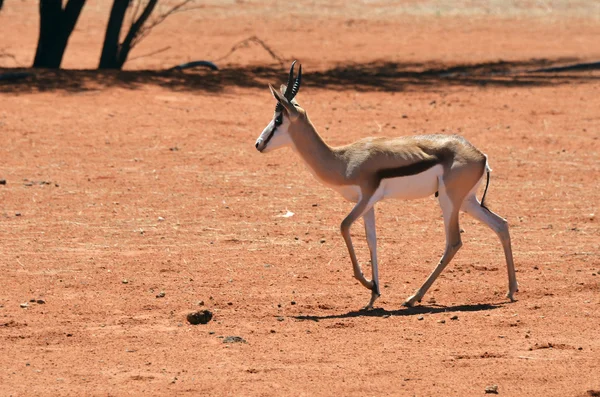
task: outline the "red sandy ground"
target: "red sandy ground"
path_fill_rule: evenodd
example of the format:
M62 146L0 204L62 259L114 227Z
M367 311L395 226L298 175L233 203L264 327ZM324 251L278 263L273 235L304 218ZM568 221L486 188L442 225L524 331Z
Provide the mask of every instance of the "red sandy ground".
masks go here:
M536 65L599 60L600 15L594 1L558 1L507 7L466 3L456 9L433 2L400 1L352 5L318 1L307 5L257 2L217 3L172 17L143 42L132 57L170 46L171 50L127 63L130 75L64 72L59 83L42 71L25 81L0 84L0 178L8 182L0 190L0 396L85 395L357 395L478 396L494 384L502 396L587 396L600 391L600 234L598 223L600 100L599 72L508 76L491 74L489 67L477 76L477 66L502 60L521 72ZM338 226L352 206L316 181L289 149L261 156L253 143L271 117L274 104L265 84L283 82L286 74L260 46L249 45L219 62L223 72L189 72L193 86L146 79L134 70L163 68L192 59L219 59L237 42L255 34L287 61L297 58L304 64L305 83L298 98L328 143L338 145L363 137L423 133L460 133L488 154L493 171L488 206L510 220L520 291L514 304L504 298L508 282L501 246L493 233L470 217L461 217L464 247L415 310L400 305L422 283L440 257L444 243L441 214L435 199L380 203L377 208L382 295L373 312L358 312L370 295L355 279ZM4 72L31 64L37 32L36 2L6 1L0 16L0 50L15 57L0 57ZM95 68L109 4L87 6L65 56L64 68ZM254 84L240 83L239 73L261 72L245 65L265 65L279 72ZM188 312L209 308L215 314L210 324L193 326L186 322ZM363 84L340 84L345 74L334 70L351 65L362 73ZM368 254L360 222L352 229L367 274ZM418 72L468 64L465 74L442 76ZM223 344L226 336L241 336L247 343ZM32 298L46 301L20 308ZM382 84L369 84L368 72Z

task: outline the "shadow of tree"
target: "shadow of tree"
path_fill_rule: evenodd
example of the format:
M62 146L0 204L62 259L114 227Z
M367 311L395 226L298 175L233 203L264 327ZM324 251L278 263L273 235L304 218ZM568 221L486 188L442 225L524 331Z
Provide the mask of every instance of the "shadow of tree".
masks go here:
M320 316L312 315L308 315L294 316L293 318L300 320L321 321L321 320L350 318L363 317L405 316L409 316L423 314L428 314L456 312L471 312L493 310L502 307L503 303L497 304L484 304L468 305L446 306L420 306L409 308L408 307L396 310L387 310L382 308L378 308L370 310L365 310L351 311L346 313Z
M584 69L585 73L577 73L578 69L564 69L556 66L578 61L572 58L538 59L507 62L503 61L461 65L446 65L434 62L418 63L377 62L343 65L320 71L305 73L303 82L305 86L342 90L395 92L413 90L431 90L451 86L482 86L503 87L546 86L573 83L597 82L600 77L588 68ZM134 71L30 69L0 68L0 92L19 93L46 91L78 92L102 89L109 87L119 87L133 90L146 85L158 86L175 91L202 92L217 93L231 86L246 88L264 88L268 82L274 83L285 80L287 71L279 67L262 66L227 67L218 71L200 70L144 70ZM1 78L12 75L18 78Z

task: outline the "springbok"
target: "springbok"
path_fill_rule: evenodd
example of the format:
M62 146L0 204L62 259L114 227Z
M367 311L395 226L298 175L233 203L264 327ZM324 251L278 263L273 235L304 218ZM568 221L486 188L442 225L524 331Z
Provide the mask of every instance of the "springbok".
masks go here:
M486 156L460 135L429 135L388 138L371 137L340 147L331 147L325 143L311 122L306 112L294 99L300 88L302 66L294 80L294 61L290 70L287 86L281 85L281 93L268 84L272 94L277 101L273 118L256 141L255 147L259 152L264 153L288 146L298 153L318 180L337 191L346 199L357 204L341 223L341 232L348 249L355 277L362 285L371 290L371 298L365 309L370 309L380 295L378 268L374 204L385 198L416 199L435 194L439 201L444 220L446 241L445 250L438 264L420 288L403 303L410 308L420 301L439 275L462 246L459 224L459 210L464 211L485 224L497 234L503 247L508 271L508 289L507 298L514 302L514 295L518 290L507 221L489 210L483 203L489 183L490 168ZM366 279L357 260L350 234L350 227L359 217L363 217L372 266L372 280ZM486 172L487 182L481 202L476 197L477 190Z

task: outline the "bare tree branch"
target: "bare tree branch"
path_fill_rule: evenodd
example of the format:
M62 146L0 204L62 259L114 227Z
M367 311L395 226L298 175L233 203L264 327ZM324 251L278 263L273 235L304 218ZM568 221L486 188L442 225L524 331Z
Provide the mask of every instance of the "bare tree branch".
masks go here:
M147 57L161 53L171 49L171 46L167 46L158 50L145 54L130 58L127 60L131 61L142 58Z
M184 0L174 6L167 11L160 15L146 26L142 27L132 43L132 48L136 45L151 32L152 29L161 23L171 15L178 12L187 11L196 7L189 8L184 8L184 6L194 1L195 0Z
M138 18L139 11L141 7L143 1L139 0L135 2L135 7L132 13L131 14L130 26L132 26L137 18Z
M119 58L119 64L122 66L127 59L128 55L134 44L133 43L136 37L139 33L150 16L157 4L158 0L149 0L146 6L139 17L130 28L123 42L120 47Z
M265 42L256 36L252 36L239 42L234 45L227 54L215 60L215 61L219 61L225 59L239 49L247 47L249 43L256 43L266 50L272 58L276 60L279 64L283 66L285 62L283 58L277 54L276 54L274 50L269 47Z

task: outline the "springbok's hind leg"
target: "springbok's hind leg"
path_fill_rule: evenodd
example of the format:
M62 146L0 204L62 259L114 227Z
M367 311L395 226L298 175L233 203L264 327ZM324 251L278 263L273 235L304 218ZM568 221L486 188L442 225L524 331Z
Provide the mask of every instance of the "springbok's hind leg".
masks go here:
M446 238L446 244L444 253L438 264L421 287L417 290L415 294L410 297L404 302L404 306L412 307L421 300L424 295L462 246L459 224L459 208L455 206L445 190L440 188L439 195L439 200L442 210L444 219Z
M462 209L466 212L486 225L496 233L500 240L504 251L507 267L509 288L506 296L512 301L515 300L514 295L518 290L518 284L516 278L515 269L513 259L509 229L507 221L480 204L480 203L474 195L469 197L463 202Z
M370 253L372 269L372 277L373 287L371 291L371 298L365 309L372 309L375 301L380 295L380 288L378 270L377 248L375 216L374 207L371 207L363 216L366 237Z

